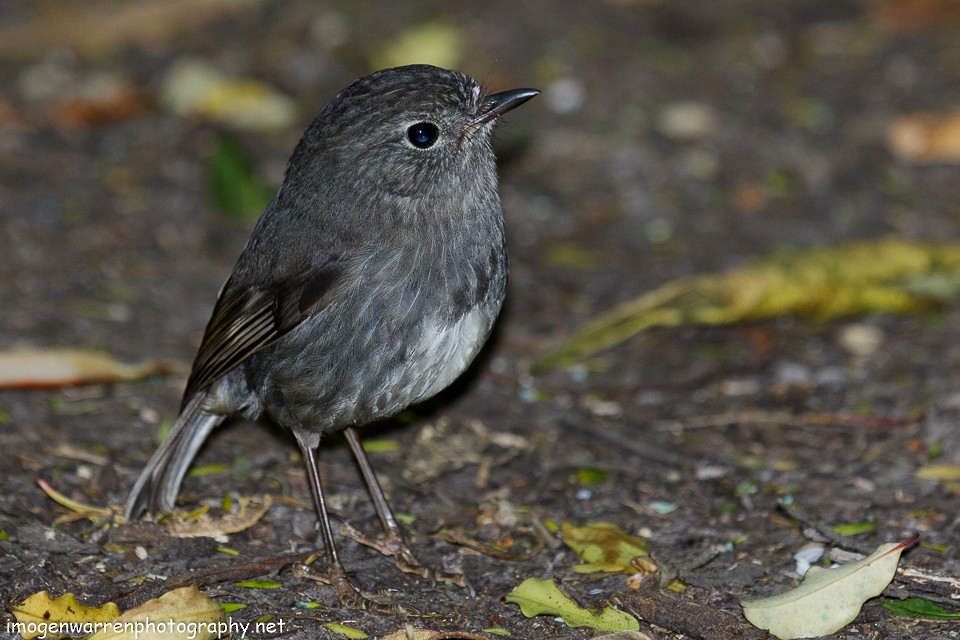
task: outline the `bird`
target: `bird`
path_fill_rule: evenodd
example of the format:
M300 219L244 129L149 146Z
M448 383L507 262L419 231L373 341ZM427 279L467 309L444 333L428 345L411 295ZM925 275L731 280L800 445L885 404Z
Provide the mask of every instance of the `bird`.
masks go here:
M337 550L318 464L319 445L331 435L342 431L359 467L384 531L382 536L357 538L393 558L400 569L428 578L430 574L409 549L359 439L358 428L393 415L442 391L466 370L489 337L506 295L508 264L492 132L499 117L540 93L530 87L490 93L467 74L428 65L410 65L377 71L360 78L338 93L309 125L292 153L280 188L256 224L233 269L220 290L187 381L179 413L170 432L142 470L125 503L127 520L171 512L185 473L209 434L227 418L265 419L292 433L304 460L326 556L326 577L343 605L359 609L371 606L348 576Z

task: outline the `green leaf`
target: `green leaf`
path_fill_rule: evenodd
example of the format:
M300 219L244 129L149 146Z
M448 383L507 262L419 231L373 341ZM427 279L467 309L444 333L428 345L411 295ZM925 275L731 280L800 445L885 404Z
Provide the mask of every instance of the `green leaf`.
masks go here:
M580 606L568 596L561 592L553 580L542 580L530 577L504 597L507 602L519 605L523 614L528 618L540 615L560 616L569 627L586 627L606 631L639 630L638 621L632 616L609 605L603 608L599 613Z
M338 623L332 622L324 624L324 626L333 632L344 636L352 640L362 640L369 637L367 633L357 628Z
M833 528L835 532L842 536L853 536L875 531L877 527L877 525L873 523L846 523L834 526Z
M196 477L208 475L214 475L228 472L231 468L225 464L210 464L208 465L204 465L192 467L187 474L192 477Z
M229 613L246 608L247 604L237 603L220 603L220 607L222 608L225 613Z
M585 486L592 486L608 478L609 474L608 472L600 469L590 468L582 468L577 471L577 479L580 485Z
M207 172L208 186L216 208L231 217L243 220L251 220L260 215L273 197L275 190L264 183L255 175L252 165L241 147L227 136L221 136L217 140L213 155L209 162Z
M367 453L375 453L396 451L400 449L400 444L398 440L385 438L377 438L373 439L365 440L362 445L363 450Z
M235 583L236 586L258 589L270 589L282 587L283 583L275 581L265 580L248 580Z
M960 611L946 609L935 603L918 597L912 597L902 600L884 600L883 607L894 614L900 616L932 620L960 620Z

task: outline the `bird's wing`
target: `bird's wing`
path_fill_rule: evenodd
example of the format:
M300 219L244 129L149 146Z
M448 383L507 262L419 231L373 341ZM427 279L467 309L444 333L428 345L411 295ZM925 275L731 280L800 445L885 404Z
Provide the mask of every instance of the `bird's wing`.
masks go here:
M236 284L231 277L224 286L207 326L183 396L185 404L198 391L206 387L258 351L279 339L327 304L327 294L344 272L344 261L338 256L331 256L322 264L305 269L295 277L282 282L253 286Z

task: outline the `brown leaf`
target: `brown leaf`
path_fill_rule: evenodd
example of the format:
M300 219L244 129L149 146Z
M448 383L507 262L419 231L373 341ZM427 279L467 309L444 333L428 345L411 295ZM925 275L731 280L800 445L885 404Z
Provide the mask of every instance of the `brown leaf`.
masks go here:
M888 129L888 143L894 155L905 161L922 163L931 162L960 162L960 108L943 115L917 114L901 118L893 122Z
M168 363L156 362L144 362L132 365L119 362L108 355L100 352L71 349L22 349L0 353L0 388L52 388L90 384L134 381L154 375L170 374L174 367Z
M252 9L264 0L154 0L94 1L57 0L30 5L36 8L26 20L12 21L0 25L0 58L25 59L38 56L55 46L72 48L82 54L93 55L105 53L125 44L154 45L164 44L183 32L202 29L208 22L224 19L224 15Z

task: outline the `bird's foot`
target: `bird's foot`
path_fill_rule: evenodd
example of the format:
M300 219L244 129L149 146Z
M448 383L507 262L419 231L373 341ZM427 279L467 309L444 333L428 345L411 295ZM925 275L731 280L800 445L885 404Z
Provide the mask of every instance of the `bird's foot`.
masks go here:
M397 567L403 572L417 575L423 578L440 582L448 581L465 588L467 584L462 574L444 572L426 567L413 555L398 529L388 529L382 537L376 537L366 534L347 522L341 520L340 527L341 534L359 543L374 549L387 556L393 557Z
M308 579L328 585L333 587L342 606L350 609L370 612L385 615L404 615L408 613L402 606L394 603L385 603L377 600L378 594L362 593L353 583L341 565L335 565L327 568L326 572L317 571L313 567L313 562L322 554L319 552L312 555L305 563L294 565L293 572L295 576Z

